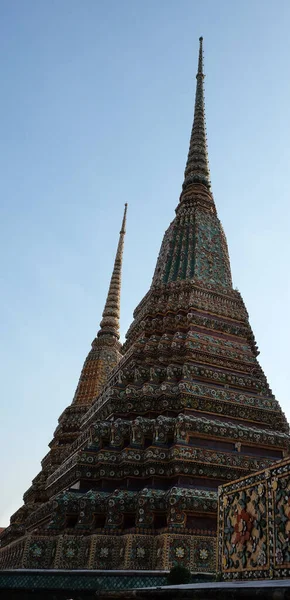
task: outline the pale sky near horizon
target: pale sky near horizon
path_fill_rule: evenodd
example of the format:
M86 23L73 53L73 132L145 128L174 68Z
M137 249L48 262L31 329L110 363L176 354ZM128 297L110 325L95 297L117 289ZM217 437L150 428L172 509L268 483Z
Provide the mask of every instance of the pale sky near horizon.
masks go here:
M290 4L288 0L91 0L0 0L1 137L0 148L2 170L1 185L1 404L0 469L2 480L0 500L0 526L8 525L10 515L22 505L22 495L38 472L62 410L71 402L85 356L98 329L113 264L124 204L128 201L128 217L124 256L121 327L123 340L131 321L133 310L149 287L164 232L173 218L180 193L192 121L199 36L204 35L205 85L208 140L213 194L228 240L234 284L242 293L261 354L259 358L271 387L290 420L289 389L290 291L289 287L290 227L289 139L290 127Z

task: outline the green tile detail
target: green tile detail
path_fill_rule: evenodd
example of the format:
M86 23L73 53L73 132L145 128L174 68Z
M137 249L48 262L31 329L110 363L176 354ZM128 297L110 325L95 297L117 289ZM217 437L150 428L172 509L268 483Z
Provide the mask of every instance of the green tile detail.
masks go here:
M47 589L54 590L67 590L71 591L78 590L117 590L161 586L166 584L166 575L155 575L151 573L138 575L138 573L130 575L126 575L94 574L90 571L81 573L54 573L50 572L32 573L23 572L7 573L0 574L0 595L2 590L14 589L15 590L43 590Z

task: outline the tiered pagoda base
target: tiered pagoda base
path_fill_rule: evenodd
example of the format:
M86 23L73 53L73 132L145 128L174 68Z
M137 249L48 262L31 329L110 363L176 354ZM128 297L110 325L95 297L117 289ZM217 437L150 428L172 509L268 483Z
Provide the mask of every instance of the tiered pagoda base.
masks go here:
M238 582L217 582L208 576L194 575L191 584L167 587L167 573L155 571L111 571L107 572L87 570L71 571L53 570L47 571L31 570L21 569L23 570L5 571L0 571L0 592L6 600L66 600L74 598L78 600L128 600L253 600L290 600L290 579Z
M216 536L206 535L199 536L188 533L173 534L163 533L154 536L149 534L130 533L126 535L103 535L79 536L69 535L48 537L34 536L17 541L9 546L2 564L13 565L13 568L38 569L87 569L110 570L118 568L118 570L163 570L167 571L177 564L186 565L192 572L211 573L216 572Z
M33 495L25 495L25 505L12 516L10 525L1 536L2 546L0 553L2 568L79 569L169 569L179 563L194 572L216 572L217 490L219 485L269 467L289 453L290 441L286 419L272 394L255 356L256 350L241 297L234 291L221 295L192 284L187 295L185 285L171 284L171 292L178 292L176 306L170 297L170 308L162 319L161 302L156 301L164 292L154 288L154 304L150 305L150 295L138 310L130 335L138 337L116 368L102 392L83 417L80 434L70 446L70 454L61 465L52 468L45 480L46 501L43 501L43 483L34 485ZM204 322L197 302L206 295L208 308L212 302L211 317ZM219 314L219 299L226 301L227 318ZM230 321L231 311L239 316ZM152 321L156 327L151 331Z

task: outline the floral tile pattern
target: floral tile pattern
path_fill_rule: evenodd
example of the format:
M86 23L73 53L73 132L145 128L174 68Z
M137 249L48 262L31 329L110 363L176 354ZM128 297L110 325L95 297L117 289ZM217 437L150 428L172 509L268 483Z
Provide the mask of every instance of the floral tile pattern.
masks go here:
M223 486L219 489L219 520L218 553L219 569L223 574L224 580L235 579L270 578L289 577L290 573L290 459L288 458L265 470Z

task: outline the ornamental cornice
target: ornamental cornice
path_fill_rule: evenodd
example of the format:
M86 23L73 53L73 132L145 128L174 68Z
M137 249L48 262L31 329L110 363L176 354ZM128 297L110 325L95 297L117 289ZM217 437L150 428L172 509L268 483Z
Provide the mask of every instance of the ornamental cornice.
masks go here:
M135 479L157 477L164 477L167 479L173 477L189 477L209 478L214 480L219 479L226 481L239 478L248 471L250 464L253 471L273 463L273 460L263 459L251 459L245 469L242 463L231 464L231 466L214 462L205 462L203 456L200 460L184 460L175 458L167 464L165 464L155 461L148 462L140 465L137 461L130 463L125 461L121 466L114 463L103 463L97 466L90 464L79 464L70 470L63 472L62 476L56 481L52 482L49 492L50 496L53 496L60 491L71 486L72 484L81 479L94 482L105 479L109 481L117 481L125 480L129 477Z
M141 419L130 422L120 419L115 423L104 422L95 424L91 429L90 450L88 454L86 449L76 454L59 467L47 480L47 487L52 486L59 479L78 465L87 464L91 467L100 463L107 463L113 466L140 462L144 463L157 461L166 463L173 460L188 460L192 462L213 462L213 464L223 464L228 467L247 468L251 470L265 467L273 462L273 458L252 458L244 452L240 454L225 451L219 452L209 449L202 449L192 445L178 446L178 441L187 444L189 434L198 432L209 438L230 440L256 444L268 447L276 444L281 448L289 448L289 437L284 434L279 434L265 430L215 421L203 418L179 415L177 419L160 417L156 419ZM123 445L122 436L130 436L131 443L143 444L139 434L141 428L146 434L151 433L153 446L145 450L141 447L135 448L113 449L116 444ZM166 444L166 430L175 434L175 445L170 448L156 446L160 441ZM111 446L107 449L92 450L101 443L102 436ZM166 470L166 475L171 474Z
M245 326L249 331L248 335L253 336L248 319L248 314L243 301L238 291L234 290L230 290L230 292L220 291L214 286L202 287L192 282L182 281L184 282L175 282L165 285L159 285L151 288L151 292L144 298L144 302L135 316L135 318L128 331L123 349L125 352L130 346L134 337L135 328L139 331L146 325L143 321L148 317L152 318L155 315L164 315L168 312L177 312L181 310L189 312L193 309L198 309L207 313L212 313L213 318L218 315L239 321L235 325Z
M259 443L259 447L276 447L290 449L290 438L288 434L255 427L202 417L187 415L181 413L176 417L166 417L161 415L154 419L138 417L132 421L119 418L112 423L109 430L107 421L99 421L90 427L90 440L88 448L92 449L102 447L103 443L108 443L112 447L122 447L130 442L130 446L142 447L146 438L152 440L153 445L168 444L168 435L174 435L174 441L178 443L188 443L190 434L200 434L208 439L222 439L249 443L255 445Z
M140 492L116 489L113 493L94 491L92 490L86 493L78 493L62 492L56 496L54 500L48 502L27 519L25 527L29 529L38 525L38 530L47 535L58 529L61 530L66 529L66 516L76 515L78 519L76 529L83 530L90 530L93 526L93 518L94 512L106 514L106 521L105 528L115 528L117 524L122 530L122 514L128 510L135 513L135 523L137 527L145 528L152 525L154 510L167 511L168 527L178 525L179 519L174 519L173 514L177 514L181 511L190 512L201 511L205 513L215 513L217 509L217 492L191 488L173 487L168 491L144 488ZM42 525L44 521L46 525Z
M223 465L226 469L233 467L253 471L267 467L273 463L273 458L258 457L253 457L244 453L219 451L207 448L201 448L194 446L188 446L176 444L170 448L150 447L147 450L126 448L118 452L110 449L105 449L92 453L82 452L78 457L78 467L90 465L88 467L98 466L101 468L107 465L117 470L115 474L120 477L124 476L123 469L131 465L139 465L139 467L147 469L153 464L158 466L162 465L164 475L169 476L171 472L175 470L175 465L180 462L187 463L211 464L217 466Z
M289 429L285 416L279 411L275 411L244 404L239 405L234 403L221 400L217 403L213 398L203 397L192 395L185 392L177 396L174 394L171 396L164 394L149 398L147 394L141 398L125 398L120 401L113 398L108 401L100 410L98 414L98 419L105 419L114 413L133 416L133 415L140 416L141 410L143 415L150 413L156 415L160 414L160 410L170 411L176 414L181 411L197 411L201 413L201 417L205 413L215 415L220 419L224 416L250 423L251 425L261 427L266 427L287 433Z
M257 403L261 405L261 395L263 399L262 403L266 406L269 401L273 403L274 408L278 407L277 401L272 396L266 381L252 377L246 377L241 374L237 375L219 370L215 370L200 366L190 365L189 364L183 365L183 376L186 381L180 381L178 385L174 382L167 381L157 385L153 382L156 377L158 382L160 379L160 367L148 367L150 370L150 381L142 386L127 385L125 391L121 384L124 378L125 360L121 367L115 372L114 379L118 386L116 387L112 379L110 383L92 406L87 412L83 421L82 426L84 429L91 423L94 418L102 419L104 414L109 414L105 407L109 402L112 407L112 399L117 398L122 398L125 394L128 396L143 396L158 395L166 393L178 393L184 391L191 392L191 387L202 383L202 381L195 381L191 382L190 379L197 380L209 380L209 383L222 384L226 387L235 388L233 391L236 395L243 391L246 395L254 391L258 396ZM114 410L118 411L118 405Z

